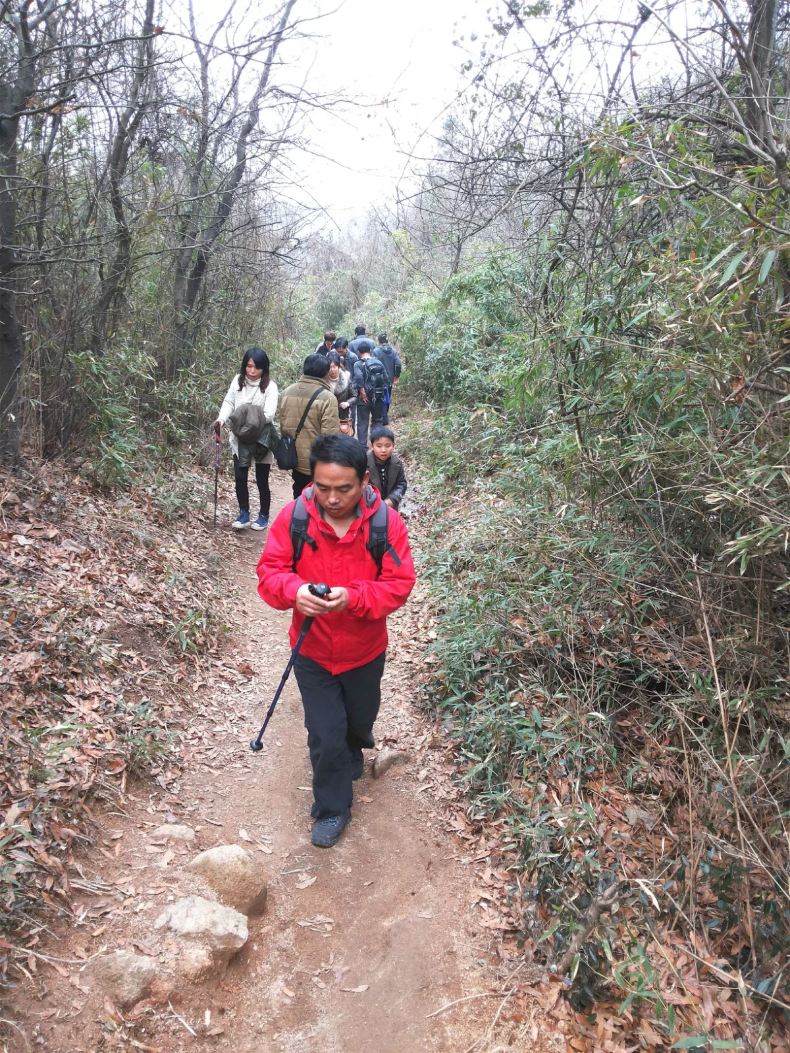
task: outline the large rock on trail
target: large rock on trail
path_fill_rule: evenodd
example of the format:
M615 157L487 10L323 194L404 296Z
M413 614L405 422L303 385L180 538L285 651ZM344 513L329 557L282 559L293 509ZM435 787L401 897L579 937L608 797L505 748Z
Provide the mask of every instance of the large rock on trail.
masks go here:
M261 915L265 909L267 894L266 875L250 853L240 845L220 845L201 853L184 868L199 875L214 890L221 902L247 915Z
M177 935L198 940L209 947L216 961L227 961L243 947L248 939L247 917L232 908L197 896L190 896L178 900L169 906L159 915L154 924L157 929L166 928Z
M150 958L124 951L118 951L94 960L89 967L88 974L90 978L114 1004L123 1009L130 1007L147 995L153 983L159 975L159 966Z

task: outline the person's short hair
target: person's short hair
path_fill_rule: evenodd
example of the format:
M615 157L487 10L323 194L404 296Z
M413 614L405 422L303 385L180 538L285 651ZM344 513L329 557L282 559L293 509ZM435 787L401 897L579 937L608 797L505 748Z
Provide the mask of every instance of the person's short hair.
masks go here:
M339 366L341 363L341 358L338 352L333 349L328 352L325 357L330 365L334 363Z
M335 341L334 346L334 350L337 350L341 348L347 348L349 343L348 339L343 337L338 337Z
M334 342L336 338L336 333L333 331L324 331L324 342L330 341Z
M312 444L310 452L310 470L313 475L316 464L323 463L329 463L354 469L361 482L367 471L367 452L360 442L355 438L341 434L332 434L318 436Z
M359 325L355 326L355 336L360 336L366 334L366 329L365 325Z
M386 333L380 333L377 338L380 344L386 344L388 341L388 337Z
M310 377L321 379L325 378L329 370L329 361L327 355L320 353L313 353L306 357L303 364L303 375Z
M369 438L372 445L377 439L386 438L395 443L395 436L393 431L389 426L379 424L374 426L370 429Z
M359 347L357 353L360 358L367 355L368 356L372 354L371 349L368 345L363 345Z

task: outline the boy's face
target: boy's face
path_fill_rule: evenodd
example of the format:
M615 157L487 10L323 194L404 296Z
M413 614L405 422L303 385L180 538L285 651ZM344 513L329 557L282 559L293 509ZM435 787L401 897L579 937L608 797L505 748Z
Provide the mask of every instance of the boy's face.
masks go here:
M394 444L392 440L386 437L381 437L372 442L372 449L377 460L382 461L389 460L394 448Z

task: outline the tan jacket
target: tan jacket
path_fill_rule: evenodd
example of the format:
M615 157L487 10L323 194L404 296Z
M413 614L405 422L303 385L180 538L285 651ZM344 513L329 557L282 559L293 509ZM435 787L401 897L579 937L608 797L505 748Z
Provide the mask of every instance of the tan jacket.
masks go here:
M309 452L313 441L318 435L339 433L338 402L332 392L328 381L303 375L298 382L286 388L280 396L279 413L280 432L294 435L302 415L311 395L315 392L316 388L322 389L311 405L303 427L296 440L297 458L297 471L310 476Z

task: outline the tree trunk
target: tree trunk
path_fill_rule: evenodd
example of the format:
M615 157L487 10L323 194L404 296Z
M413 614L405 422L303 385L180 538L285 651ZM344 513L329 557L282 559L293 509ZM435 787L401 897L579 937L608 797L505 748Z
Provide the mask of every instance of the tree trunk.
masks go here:
M138 61L130 90L128 104L120 118L110 152L108 171L111 203L116 226L116 252L108 273L102 284L94 322L93 347L96 352L101 351L107 338L109 313L128 276L132 254L132 234L127 219L122 190L122 182L127 169L130 147L144 115L144 105L140 100L153 63L153 24L154 0L147 0L144 21L139 44Z
M174 333L171 362L166 365L166 374L172 377L181 368L190 366L192 358L194 311L206 272L215 250L216 243L229 217L246 169L249 137L258 125L261 103L267 91L275 59L286 30L296 0L287 0L276 28L271 38L259 80L236 140L236 162L224 188L220 193L213 218L206 228L199 232L191 221L186 225L182 240L183 249L176 257L176 270L174 282ZM195 46L202 66L202 121L207 129L208 89L208 60L195 38ZM198 156L203 156L207 143L203 138Z

